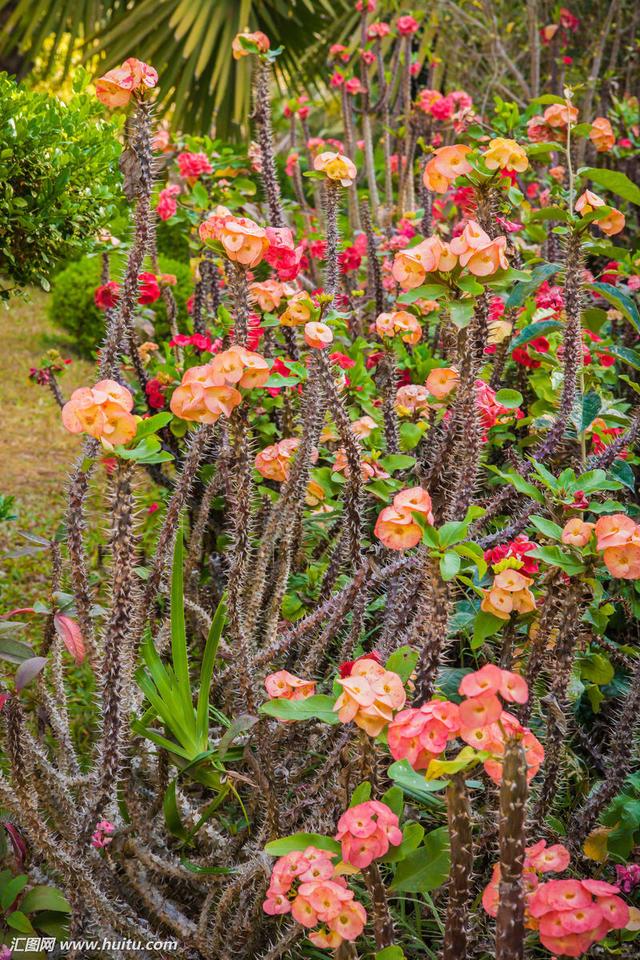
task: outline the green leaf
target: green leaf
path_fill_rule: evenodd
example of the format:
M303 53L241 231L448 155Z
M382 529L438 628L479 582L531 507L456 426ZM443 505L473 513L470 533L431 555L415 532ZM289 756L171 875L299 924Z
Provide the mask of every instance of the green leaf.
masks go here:
M392 454L381 459L379 462L386 472L391 474L398 470L404 470L414 466L416 462L415 458L407 455L399 454Z
M443 884L446 880L448 875L450 862L449 854L448 833L446 828L442 827L427 834L423 845L398 864L390 889L395 892L414 893L424 893L435 889Z
M565 208L558 206L551 206L538 209L529 214L527 221L533 223L552 220L567 223L570 221L570 214Z
M499 631L507 622L490 613L483 611L479 611L475 619L474 624L473 637L471 643L471 648L475 650L482 646L485 640Z
M371 796L371 791L372 787L370 782L366 781L363 781L355 788L351 796L349 806L350 808L356 806L369 800Z
M414 822L409 822L403 826L403 839L400 845L396 847L391 847L386 855L382 858L382 862L387 863L396 863L404 859L411 853L419 847L423 839L425 832L424 827L418 823Z
M7 925L21 933L30 934L35 934L36 932L33 926L28 918L22 910L10 913L6 918Z
M472 295L481 295L484 291L484 287L471 275L462 275L456 282L458 287L465 292Z
M635 303L631 298L611 284L599 282L595 282L590 284L586 284L586 289L592 290L597 292L615 307L621 311L629 322L633 325L636 331L640 332L640 315L637 307Z
M307 833L301 832L266 843L265 852L272 856L280 857L292 852L304 850L307 846L313 846L335 855L339 855L341 851L341 846L339 842L329 837L312 833Z
M543 517L536 515L534 515L529 518L529 522L533 524L541 533L553 540L560 540L562 535L562 528L557 524Z
M278 699L268 701L260 706L259 712L278 719L289 720L299 720L317 719L332 725L339 723L338 715L333 709L336 698L326 695L318 694L299 701L293 701Z
M229 748L238 737L249 730L253 728L258 721L257 717L249 715L242 715L234 719L219 742L217 749L217 755L219 760L224 760Z
M523 396L519 391L512 389L501 389L496 394L495 398L496 402L509 409L513 409L519 407L523 402Z
M404 950L398 946L390 946L376 952L374 960L406 960Z
M166 826L170 833L183 841L189 840L189 832L184 825L177 805L176 788L177 784L177 780L175 779L170 782L163 799L163 810Z
M485 758L488 754L476 750L470 746L463 747L455 758L451 760L446 760L434 759L430 761L426 774L426 780L437 779L443 775L448 776L462 771L471 766L475 766L479 759Z
M385 792L381 798L381 801L387 805L396 815L399 819L402 816L404 808L404 795L400 785L394 785Z
M49 886L35 886L25 894L21 901L21 910L26 913L31 913L43 910L67 913L71 913L71 907L67 900L57 888Z
M450 581L456 576L460 569L461 561L460 555L453 551L449 551L440 559L440 573L444 581Z
M444 524L438 528L438 535L439 545L444 548L450 546L463 540L467 532L468 524L463 521L452 521Z
M513 340L510 345L510 349L514 349L519 348L531 341L550 332L556 331L563 328L563 323L553 320L540 320L542 321L532 323L523 328ZM513 304L507 301L507 307L516 306L521 304Z
M200 687L197 704L196 727L204 742L208 741L208 719L209 697L216 655L224 626L226 614L226 605L223 599L219 604L213 618L203 653L200 678Z
M583 432L589 427L600 411L602 406L602 402L600 396L594 392L589 392L582 397L582 407L580 421L578 428L579 432Z
M28 877L24 875L19 875L11 879L8 883L4 884L0 888L0 906L4 912L10 907L20 893L28 883Z
M424 776L413 770L407 760L393 762L387 771L388 776L402 788L405 793L416 799L431 804L433 800L432 794L444 790L448 784L446 780L426 782Z
M533 484L523 478L520 474L510 473L506 473L491 465L488 465L488 469L500 476L504 480L512 485L519 492L542 504L545 500L543 493Z
M628 201L636 204L640 204L640 188L622 172L601 168L596 168L589 167L578 170L579 175L587 177L595 183Z
M402 294L397 298L397 302L403 304L412 304L421 299L428 299L435 300L448 294L449 291L447 287L438 283L427 284L406 292Z
M137 431L134 440L136 442L148 436L157 432L169 423L173 419L173 415L169 412L162 412L153 416L143 419L138 422Z
M386 669L399 675L404 683L406 683L414 670L418 659L418 651L413 650L410 646L406 645L399 648L390 655L385 665Z
M614 345L606 348L608 352L617 359L621 360L637 370L640 370L640 353L632 348L616 345Z
M536 550L528 552L528 556L538 559L553 566L557 566L570 576L583 573L587 568L572 557L566 554L558 546L540 546Z
M459 329L463 329L467 327L473 316L475 308L475 301L455 301L450 304L450 317L452 322Z
M579 668L581 678L591 681L600 686L604 686L610 683L613 679L615 671L609 660L603 654L591 652L579 658Z
M453 549L457 553L462 557L472 560L478 570L479 576L483 577L488 569L487 564L484 558L484 552L478 544L470 542L456 544Z
M609 471L625 486L633 492L635 489L635 476L632 468L626 461L619 459L614 462Z

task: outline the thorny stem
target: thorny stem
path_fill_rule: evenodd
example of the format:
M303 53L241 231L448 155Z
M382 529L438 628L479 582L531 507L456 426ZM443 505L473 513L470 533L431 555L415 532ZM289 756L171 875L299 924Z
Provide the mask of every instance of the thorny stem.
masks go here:
M443 949L443 960L467 960L467 927L473 865L472 826L471 804L465 781L465 773L461 772L454 775L450 781L446 793L451 865L449 874L447 911Z
M372 901L374 934L376 950L381 950L394 944L393 924L389 910L385 887L377 864L375 860L362 872Z
M525 832L524 828L527 796L527 766L524 749L520 737L513 737L507 741L503 762L502 782L500 792L500 820L499 827L500 871L499 902L496 923L496 960L524 960L524 914L525 894L523 882L523 873L525 853Z
M261 157L261 169L260 174L266 195L269 212L269 222L272 227L279 228L284 226L280 186L275 163L271 109L271 105L269 93L269 85L271 74L271 69L268 61L259 56L255 73L254 90L254 118L256 123Z

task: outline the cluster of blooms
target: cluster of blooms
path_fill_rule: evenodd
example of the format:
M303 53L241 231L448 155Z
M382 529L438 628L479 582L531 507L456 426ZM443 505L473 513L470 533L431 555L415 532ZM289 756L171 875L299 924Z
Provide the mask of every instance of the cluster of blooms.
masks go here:
M596 117L592 123L589 137L595 148L598 153L609 152L615 144L615 135L610 122L606 117Z
M406 759L415 770L427 769L431 760L436 759L445 749L449 741L456 738L460 731L460 721L458 705L447 701L432 700L418 708L408 708L398 713L389 726L387 734L388 744L392 756L397 760Z
M157 214L161 220L166 221L175 215L177 211L177 203L176 198L181 192L181 187L177 184L170 184L159 192L156 208Z
M420 486L401 491L395 495L391 506L383 508L377 519L374 530L374 534L388 549L401 550L409 549L417 545L422 537L422 529L413 516L415 512L421 514L429 524L433 524L432 502L429 493Z
M577 121L579 110L569 103L556 103L549 106L542 115L536 115L529 120L527 126L527 134L530 141L535 142L545 142L554 140L557 134L564 134L569 125L574 125Z
M354 722L371 737L377 737L392 719L395 710L401 710L406 701L406 695L401 678L395 673L384 668L377 659L366 655L354 662L348 675L342 677L336 681L342 688L342 692L335 702L334 710L338 712L339 720L343 723Z
M375 328L378 336L392 338L399 335L406 344L415 345L421 339L422 329L416 316L404 310L396 310L391 312L379 314L375 322Z
M302 266L303 256L303 245L296 246L294 241L293 232L288 228L274 228L268 227L265 232L268 246L264 256L265 261L276 270L280 281L291 281L296 278Z
M369 482L375 479L387 479L390 475L379 464L374 454L367 453L363 453L361 457L360 469L362 478L365 482ZM336 452L334 462L332 466L333 472L343 474L348 478L350 474L347 455L344 448L339 448Z
M309 845L303 852L293 852L279 858L275 863L263 908L266 913L273 916L291 913L293 919L308 929L323 924L320 928L309 933L309 938L315 946L323 948L337 948L344 940L353 941L362 933L366 920L366 910L355 898L344 877L338 875L328 852Z
M162 410L166 405L166 399L164 391L164 384L157 378L150 378L145 385L145 392L149 407L155 410Z
M505 269L509 266L505 256L507 238L501 235L492 240L476 221L469 220L460 235L445 244L435 235L414 246L400 251L396 254L391 273L403 290L410 290L423 284L427 273L438 272L451 272L458 264L463 268L467 268L471 274L481 277L493 275L500 269Z
M512 612L526 614L536 609L535 599L529 587L533 582L531 578L525 576L517 569L507 567L496 574L492 586L484 591L481 610L504 620L509 620ZM510 563L514 561L507 560L502 563Z
M424 113L436 120L441 122L452 120L455 129L458 133L463 127L463 121L471 116L473 103L472 98L464 91L453 91L446 95L431 89L423 89L418 94L416 106Z
M300 438L286 438L265 448L256 455L254 463L255 467L264 478L279 482L283 482L289 479L293 457L300 444ZM315 450L312 458L315 463L318 455Z
M96 96L102 103L111 108L116 108L126 106L134 94L141 97L149 89L155 87L158 81L158 75L155 69L143 62L134 58L128 58L120 67L109 71L96 81Z
M213 168L206 154L201 152L183 152L178 155L177 159L180 177L186 180L192 187L202 174L212 174Z
M640 526L631 518L623 514L613 514L600 517L595 524L585 522L578 518L569 519L563 530L562 543L580 547L586 546L595 532L597 550L602 552L603 561L608 570L614 577L632 580L640 579Z
M76 389L62 409L62 422L66 429L73 434L84 433L102 441L104 445L111 447L128 443L134 438L137 430L137 419L131 412L133 408L133 397L129 390L113 380L104 380L97 383L93 388L83 387Z
M504 544L500 544L484 552L484 558L487 563L494 566L494 572L500 572L495 566L506 560L517 560L517 564L509 564L528 576L537 573L539 569L538 560L527 555L538 546L535 542L529 540L525 534L520 534L512 541Z
M138 293L137 302L141 305L150 305L158 300L161 296L161 282L167 285L174 285L177 281L174 274L164 274L157 276L150 272L143 272L138 275ZM112 309L118 302L120 295L120 284L115 281L109 281L105 284L99 285L94 292L94 303L102 310Z
M286 670L281 670L271 674L265 678L265 687L267 692L272 699L283 699L295 701L305 699L314 695L316 685L315 681L302 679Z
M565 847L561 843L547 848L544 839L534 846L527 848L524 869L526 895L525 914L527 928L537 931L541 942L551 953L571 957L579 957L588 951L591 945L603 939L611 930L622 929L628 924L630 916L629 908L619 896L620 890L618 886L599 880L555 879L540 883L540 874L565 871L571 859ZM485 889L482 901L487 914L496 917L499 905L500 865L495 864L491 882Z
M625 865L616 865L617 882L621 890L626 893L630 893L640 885L640 864L636 863Z
M334 152L327 151L318 154L314 159L314 170L325 174L328 179L335 183L339 183L344 187L350 187L353 183L356 177L357 171L355 165L352 160L345 156Z
M398 846L402 841L402 836L397 815L385 804L380 801L370 800L349 808L339 819L336 839L340 841L343 861L359 869L366 869L374 860L386 855L390 846Z
M479 411L481 423L484 430L483 441L487 440L487 431L497 425L501 425L510 421L514 416L520 420L525 416L520 408L512 409L505 407L496 400L496 392L484 381L479 379L475 381L476 393L476 404Z
M252 270L262 261L269 246L266 230L247 217L236 217L225 207L219 205L199 227L200 238L205 243L212 241L220 243L228 259Z
M611 208L609 213L604 217L597 220L596 224L603 233L608 236L613 236L619 233L624 229L625 223L625 218L624 214L615 208ZM598 208L606 205L604 200L590 190L586 190L577 200L575 206L576 212L581 214L586 215Z
M112 836L115 831L115 825L109 821L105 820L97 821L95 830L91 838L91 845L96 849L102 849L109 845L112 841Z
M171 411L182 419L210 424L215 423L222 413L228 417L243 398L237 388L255 388L263 386L269 376L269 365L263 357L240 346L234 346L218 354L207 365L191 367L184 373L181 384L174 392L170 404Z

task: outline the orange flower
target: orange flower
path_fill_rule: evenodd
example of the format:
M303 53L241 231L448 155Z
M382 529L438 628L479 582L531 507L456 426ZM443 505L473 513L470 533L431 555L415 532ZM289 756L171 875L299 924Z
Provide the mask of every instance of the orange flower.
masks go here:
M317 155L314 160L314 170L325 173L328 179L335 182L339 182L342 186L347 187L351 186L355 179L357 174L356 167L352 160L342 154L326 151Z
M623 213L616 209L612 209L610 213L603 218L596 221L596 224L603 233L608 236L613 236L619 233L624 229L625 223L625 217Z
M289 478L294 455L300 443L300 438L286 438L265 448L256 455L254 463L255 467L262 476L277 482L284 482ZM317 450L314 457L317 459Z
M312 316L313 304L308 294L304 291L300 291L289 299L285 310L280 317L280 324L283 326L300 326L308 322Z
M307 698L315 694L315 681L302 679L285 670L281 670L268 675L265 679L264 683L267 692L272 699L283 699L295 701Z
M420 487L415 487L400 492L394 498L392 506L384 508L379 515L374 530L375 535L388 549L402 550L409 549L420 542L422 534L421 527L414 519L413 512L417 512L423 514L429 523L433 524L433 515L431 511L431 499L427 491Z
M561 184L564 182L565 172L566 172L565 167L561 165L553 166L549 171L549 175L557 182Z
M611 150L615 143L615 136L611 124L607 118L603 117L598 117L593 121L589 136L590 139L593 143L597 152L607 152Z
M377 737L393 718L394 711L403 709L406 699L406 694L400 677L392 671L387 670L376 661L365 657L355 662L349 676L336 680L343 689L334 706L342 723L354 722L370 736Z
M481 277L492 275L500 269L508 269L508 262L505 254L507 242L505 236L499 236L486 246L481 249L469 254L464 265L462 256L459 263L468 267L470 273L476 276Z
M566 544L581 547L585 546L590 540L595 524L584 522L580 517L575 517L567 521L563 529L561 540Z
M492 587L485 591L480 609L504 620L509 620L511 612L522 613L528 613L536 608L535 599L529 588L533 581L513 568L507 568L496 575Z
M605 205L604 200L590 190L585 190L576 201L575 206L575 211L584 215L585 215L591 212L596 208Z
M398 388L395 401L395 407L400 416L419 413L428 409L429 405L429 392L426 386L411 384Z
M392 337L399 334L404 342L413 345L420 341L422 334L422 329L418 320L415 316L407 311L399 310L388 313L383 313L378 316L376 320L376 330L379 336L383 336Z
M206 241L209 237L203 236L205 225L210 223L214 238L221 244L228 259L238 263L247 268L254 268L261 262L269 246L269 242L266 237L266 230L247 217L237 217L231 216L216 217L213 222L209 220L202 224L200 230L200 237Z
M457 261L449 245L442 243L438 237L433 236L412 247L398 252L395 257L392 269L392 275L405 291L419 286L423 283L427 273L438 271L448 272L455 266Z
M274 279L270 279L265 281L251 283L249 286L249 295L251 300L257 303L262 311L272 313L279 307L284 293L282 284Z
M546 109L543 115L545 123L549 126L555 129L564 129L570 124L575 124L577 120L579 112L577 108L566 102L561 104L553 104Z
M125 444L133 439L137 431L137 419L131 413L133 406L133 398L129 390L112 380L99 381L93 388L82 387L74 391L62 410L62 423L68 431L75 434L84 433L100 440L109 447Z
M351 427L356 436L361 438L365 438L369 436L373 430L377 429L378 425L374 419L370 415L365 415L352 422Z
M491 140L486 151L482 154L485 164L489 170L500 169L510 171L524 172L527 168L529 163L525 150L513 140L504 138L496 138Z
M251 32L238 33L232 42L232 54L234 59L238 60L253 53L264 53L270 49L270 40L263 32L259 31ZM246 44L256 48L254 49L249 49L244 46L242 40Z
M115 108L127 105L133 93L137 91L142 95L146 89L155 87L158 80L158 74L154 69L145 63L134 58L128 58L120 67L109 71L95 82L97 98L108 107Z
M640 543L636 542L629 542L622 545L609 547L604 550L603 557L605 565L610 573L617 578L633 580L640 579Z
M446 146L435 150L434 155L426 164L423 175L423 183L429 190L439 193L445 193L451 184L457 177L471 172L472 168L465 156L472 150L469 146L457 144L459 145Z
M198 367L192 367L184 373L181 385L173 393L170 404L171 411L177 416L185 420L211 424L215 423L223 413L229 417L233 410L242 400L241 394L234 387L212 383L211 364Z
M425 384L430 394L440 400L448 396L457 386L459 379L458 371L453 368L435 368L431 370L426 379Z
M238 386L248 389L262 387L270 377L270 369L266 360L258 353L248 350L240 345L234 345L226 352L237 355L244 368L241 378L238 382Z
M305 342L312 348L323 349L334 340L333 333L328 325L321 322L312 321L305 324L304 331Z

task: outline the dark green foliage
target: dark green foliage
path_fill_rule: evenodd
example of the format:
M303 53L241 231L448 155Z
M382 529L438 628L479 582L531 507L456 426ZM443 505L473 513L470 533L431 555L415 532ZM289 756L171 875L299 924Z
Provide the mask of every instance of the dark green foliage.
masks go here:
M0 74L0 256L1 296L8 296L11 289L31 284L41 285L46 291L56 265L80 254L90 246L96 232L112 216L115 191L119 191L117 121L105 119L101 106L89 95L78 94L67 104L52 96L32 92L16 85L6 74Z
M95 305L94 292L100 283L101 261L96 257L89 257L71 263L57 275L54 282L49 310L50 319L72 337L75 349L82 356L91 357L101 342L104 335L104 312ZM187 315L186 304L193 291L193 284L188 264L159 256L160 273L175 274L179 282L172 288L177 306L178 322L183 330ZM155 336L160 339L166 338L169 334L164 300L160 299L150 307L139 308L148 315L154 314ZM119 274L114 265L113 279L119 280ZM150 269L147 263L144 269Z

